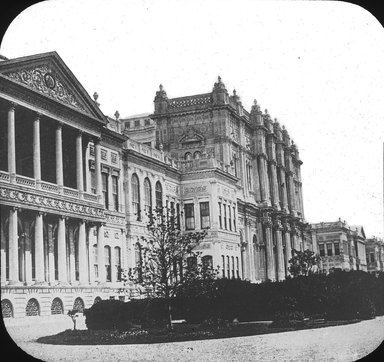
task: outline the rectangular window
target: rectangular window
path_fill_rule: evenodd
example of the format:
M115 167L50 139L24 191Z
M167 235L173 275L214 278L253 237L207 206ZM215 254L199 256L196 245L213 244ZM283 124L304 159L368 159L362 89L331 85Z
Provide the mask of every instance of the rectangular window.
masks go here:
M201 202L200 205L200 215L201 229L206 229L210 227L210 217L209 206L209 202Z
M340 255L340 249L338 241L337 243L334 243L334 247L335 255Z
M135 128L136 127L140 127L140 120L135 120L134 123Z
M180 229L180 206L178 202L176 205L176 225L177 229Z
M91 178L91 193L96 194L96 174L95 170L91 170L90 172Z
M130 122L128 121L126 121L125 125L125 129L129 129L130 127Z
M149 126L150 124L150 119L145 119L144 123L145 121L145 126Z
M232 277L234 280L235 276L235 265L234 258L232 255L231 259L232 265L232 271L231 269L232 273Z
M232 206L228 205L228 223L230 231L232 231L232 226L231 211L231 207Z
M226 206L227 205L223 204L224 216L224 229L227 230L227 217Z
M227 265L227 278L230 279L230 261L229 256L226 257Z
M372 251L370 254L370 261L373 262L375 261L374 253Z
M222 229L222 215L221 202L218 203L219 209L219 228Z
M327 243L327 256L332 256L332 245L331 243Z
M237 279L240 279L239 268L239 259L240 258L236 257L236 275Z
M185 204L184 208L185 216L185 222L186 230L193 230L195 229L194 210L194 204Z
M107 210L108 208L108 202L109 204L108 195L108 174L104 173L102 173L102 192L104 201L104 205Z
M222 277L225 278L225 257L226 256L222 255Z
M324 244L319 244L319 250L320 256L325 256L325 251Z
M235 214L236 216L235 209L235 205L233 208L233 221L234 231L236 231L236 218Z
M114 210L117 211L119 211L118 202L118 177L116 176L112 176L112 194Z
M175 203L171 201L170 203L170 207L171 223L172 227L175 227Z

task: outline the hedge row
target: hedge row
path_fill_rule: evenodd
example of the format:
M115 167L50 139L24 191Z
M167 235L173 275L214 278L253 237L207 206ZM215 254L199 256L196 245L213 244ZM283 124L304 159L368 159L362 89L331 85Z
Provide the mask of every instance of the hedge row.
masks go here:
M274 320L277 315L286 315L290 313L299 313L308 317L332 320L367 319L384 314L384 273L376 276L360 271L336 271L328 275L317 274L306 277L289 278L283 282L254 284L239 280L218 279L210 286L211 292L207 294L205 285L203 294L198 293L199 285L190 286L194 293L190 293L184 289L177 297L170 300L173 319L184 319L190 323L200 323L204 321L217 319L246 321L261 320ZM168 319L168 304L164 299L147 299L130 301L126 303L117 301L103 301L96 304L86 311L86 322L89 329L129 329L136 324L144 326L166 324Z

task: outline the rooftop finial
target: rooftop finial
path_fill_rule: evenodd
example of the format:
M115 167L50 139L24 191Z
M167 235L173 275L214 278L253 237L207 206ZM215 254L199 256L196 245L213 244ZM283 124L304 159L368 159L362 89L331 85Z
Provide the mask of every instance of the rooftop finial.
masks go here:
M161 83L159 86L159 90L162 91L163 91L163 86Z
M116 110L115 114L114 115L117 121L119 119L120 115L118 111Z
M95 101L96 102L99 96L97 92L94 92L93 97Z
M218 82L221 83L221 78L222 77L218 76Z

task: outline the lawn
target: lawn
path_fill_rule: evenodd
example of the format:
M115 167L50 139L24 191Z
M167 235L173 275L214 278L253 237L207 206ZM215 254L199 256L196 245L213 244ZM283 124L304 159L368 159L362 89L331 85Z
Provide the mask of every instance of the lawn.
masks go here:
M303 323L288 327L275 327L271 324L254 322L246 323L229 323L216 326L202 324L198 325L182 324L175 325L171 331L166 328L135 328L128 331L108 330L72 330L68 329L55 335L41 337L36 341L40 343L62 345L91 345L140 344L163 343L197 340L227 338L293 331L303 329L310 329L334 326L359 322L359 320L349 320L347 321L306 321Z

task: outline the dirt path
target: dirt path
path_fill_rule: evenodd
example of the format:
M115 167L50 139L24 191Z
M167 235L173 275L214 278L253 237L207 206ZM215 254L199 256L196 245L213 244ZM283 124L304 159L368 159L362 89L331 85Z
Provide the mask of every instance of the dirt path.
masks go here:
M374 320L364 321L356 324L300 331L225 339L159 344L145 345L67 346L42 345L35 341L38 337L57 333L72 327L72 322L66 315L54 321L47 321L29 320L28 323L20 322L8 325L7 330L19 347L31 355L44 361L173 361L218 361L223 362L232 361L355 361L373 351L384 339L384 317L378 317ZM84 322L81 318L78 322L78 328L85 328Z

